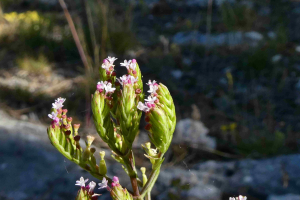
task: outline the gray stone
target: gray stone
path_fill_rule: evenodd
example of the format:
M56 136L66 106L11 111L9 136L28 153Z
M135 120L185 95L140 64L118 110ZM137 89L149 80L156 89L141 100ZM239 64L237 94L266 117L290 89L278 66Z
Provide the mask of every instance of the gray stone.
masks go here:
M204 148L216 149L216 142L214 138L207 136L207 135L209 131L201 121L191 119L187 118L187 119L180 120L177 124L176 129L173 140L173 143L187 143L190 145L188 146L196 147L200 146Z
M173 36L173 42L180 45L186 45L190 44L205 45L209 47L226 46L224 45L232 47L247 43L251 46L257 46L259 42L263 40L263 35L257 32L253 31L244 33L240 31L234 32L230 32L218 34L213 34L209 36L207 34L203 34L197 31L193 31L189 32L179 32Z
M221 190L217 187L209 183L205 182L205 174L197 172L196 170L183 169L172 167L174 168L168 168L162 171L161 172L158 178L157 183L155 187L157 193L159 194L157 198L160 200L169 199L168 194L170 193L181 196L182 198L190 200L221 200ZM180 180L177 185L170 186L173 180ZM185 185L191 187L186 190L180 189Z
M279 196L273 195L269 196L267 200L300 200L300 195L288 194L287 195L283 195Z
M205 173L211 172L212 176L208 178L213 182L216 178L221 181L221 185L223 185L223 191L227 193L235 193L245 187L253 193L260 195L282 194L286 194L290 193L295 194L300 194L300 154L294 155L285 155L267 159L258 160L244 159L246 160L227 162L220 162L210 161L196 165L194 169L196 169L200 172Z

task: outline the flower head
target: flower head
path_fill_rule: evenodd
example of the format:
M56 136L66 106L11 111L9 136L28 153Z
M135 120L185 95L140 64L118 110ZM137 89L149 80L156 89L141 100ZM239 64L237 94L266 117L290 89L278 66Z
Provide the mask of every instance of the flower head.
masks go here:
M124 60L124 62L122 63L120 63L120 65L126 67L127 69L128 71L129 69L131 64L131 60L126 61L128 60Z
M57 109L59 109L63 107L63 103L64 103L66 99L64 98L59 97L59 98L55 100L55 103L52 103L52 108Z
M112 72L115 65L113 65L114 61L118 59L117 58L108 56L108 58L104 59L103 63L101 67L107 71L105 72L108 72L110 74Z
M120 77L120 79L116 79L120 82L119 83L123 85L128 84L133 84L137 82L137 78L134 77L130 75L122 75L124 76Z
M93 192L96 185L96 183L92 181L91 181L87 187L88 187L90 193L92 193Z
M109 58L105 59L109 61L112 66L114 62L114 61L118 59L117 58L108 56L108 57Z
M111 83L109 83L111 82L107 83L106 88L105 86L106 93L113 93L116 89L117 88L113 88Z
M141 102L139 102L137 108L142 111L147 112L151 111L150 110L150 108L146 105Z
M112 185L112 187L118 186L119 185L119 181L118 177L114 176L113 179L113 181L111 185Z
M101 81L102 82L98 82L97 85L97 89L100 93L101 92L105 89L107 95L107 93L112 93L114 92L116 88L113 88L111 83L106 81L105 82Z
M131 62L130 67L133 71L134 70L136 69L136 60L134 58Z
M85 183L89 180L87 179L83 180L85 179L82 177L78 180L77 180L75 185L82 187L85 187Z
M53 112L50 114L48 114L48 117L54 120L57 120L58 119L57 114L58 113Z
M107 188L108 188L108 184L107 186L108 180L107 181L105 177L103 178L101 183L98 183L99 187L98 189Z
M158 90L158 85L154 79L153 82L150 80L149 79L148 83L145 84L149 85L150 89L147 91L152 94L156 94L157 88Z
M129 61L125 60L124 61L123 63L120 63L120 65L126 67L128 71L131 70L135 71L136 69L136 60L135 59L131 60L127 60Z
M97 90L100 92L104 91L103 90L103 88L104 90L107 83L107 81L103 82L103 81L99 82L97 84Z

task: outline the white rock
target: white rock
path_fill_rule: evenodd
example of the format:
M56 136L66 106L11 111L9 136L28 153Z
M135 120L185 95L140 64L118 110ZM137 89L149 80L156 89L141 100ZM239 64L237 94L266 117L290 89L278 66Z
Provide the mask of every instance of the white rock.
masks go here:
M282 59L282 55L280 54L276 54L278 55L274 55L271 59L272 62L275 63L276 63Z
M194 120L187 118L189 119L185 119L181 120L177 123L176 130L174 137L173 142L178 143L186 142L193 146L197 146L200 145L203 147L215 149L216 147L216 142L214 138L207 136L207 135L209 131L201 121L198 121Z

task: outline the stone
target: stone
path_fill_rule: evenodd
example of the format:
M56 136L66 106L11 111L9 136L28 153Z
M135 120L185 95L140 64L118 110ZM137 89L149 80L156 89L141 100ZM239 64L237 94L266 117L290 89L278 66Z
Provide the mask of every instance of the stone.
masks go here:
M282 195L278 196L274 195L270 195L267 200L300 200L300 195L288 194L286 195Z
M294 155L284 155L271 158L258 160L246 159L238 161L222 162L210 161L198 164L193 169L197 170L196 174L203 173L208 173L212 174L207 179L208 182L213 182L218 179L224 193L232 194L242 190L251 191L251 194L265 196L287 194L300 194L299 188L300 186L300 154L296 154Z
M217 187L209 183L205 182L205 174L201 174L194 170L190 170L173 167L165 169L161 172L154 189L158 195L157 198L159 200L170 199L169 196L171 194L178 196L184 199L193 200L221 200L221 190ZM186 189L182 189L186 186Z
M209 47L213 47L224 46L234 47L243 44L248 44L251 46L257 46L259 43L264 38L262 34L254 31L249 32L245 32L245 33L240 31L223 33L217 34L208 35L197 31L192 31L188 32L179 32L173 36L173 42L180 45L188 45L190 44L205 45Z
M207 136L207 135L209 131L201 121L199 121L187 118L187 119L180 120L177 124L173 140L173 143L188 143L190 146L195 147L202 146L200 147L215 149L216 147L216 142L214 138Z

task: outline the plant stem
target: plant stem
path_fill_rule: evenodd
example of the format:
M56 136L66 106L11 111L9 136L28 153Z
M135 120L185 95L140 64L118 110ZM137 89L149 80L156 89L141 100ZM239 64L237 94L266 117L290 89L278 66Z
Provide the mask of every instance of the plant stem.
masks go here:
M132 150L130 150L130 152L126 155L123 157L122 157L123 159L129 174L133 190L133 195L138 197L139 196L140 196L138 185L138 181L137 178L138 178L134 162L134 156Z

